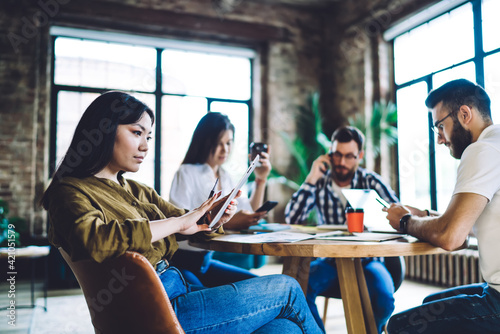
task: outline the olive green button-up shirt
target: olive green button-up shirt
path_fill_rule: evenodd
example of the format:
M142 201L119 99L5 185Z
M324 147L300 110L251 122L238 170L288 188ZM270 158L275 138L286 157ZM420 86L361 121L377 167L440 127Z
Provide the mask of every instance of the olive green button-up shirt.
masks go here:
M161 258L171 259L178 247L175 234L153 243L151 241L152 236L149 221L184 215L186 211L177 207L160 197L155 190L140 183L132 180L119 179L120 184L107 179L92 176L82 179L71 177L66 177L58 181L54 180L48 191L48 210L50 218L49 241L55 246L64 248L74 261L91 258L98 262L121 255L127 250L136 251L144 255L154 267ZM218 234L201 232L192 237L199 240L208 240ZM223 233L222 228L217 231ZM177 234L180 238L186 237Z

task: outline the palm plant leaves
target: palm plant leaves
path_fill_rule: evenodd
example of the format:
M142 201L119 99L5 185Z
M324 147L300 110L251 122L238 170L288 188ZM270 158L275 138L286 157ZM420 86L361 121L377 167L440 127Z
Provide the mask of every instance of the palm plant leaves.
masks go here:
M284 174L274 171L275 176L280 177L282 181L286 178L286 182L280 182L289 186L296 191L304 181L308 174L313 161L320 155L325 154L328 150L330 146L330 139L322 132L322 122L319 104L319 93L313 93L308 99L308 105L297 107L296 121L296 134L293 138L286 132L280 130L279 134L288 150L295 161L293 165L297 167L296 172L290 171Z
M371 141L374 158L376 158L380 155L382 139L385 140L386 145L390 147L397 143L397 130L396 126L397 120L397 110L395 104L391 102L385 103L375 102L372 111L371 119L369 121L369 127L366 126L365 118L361 116L349 119L349 123L362 131L367 136L367 140Z
M9 208L8 203L4 200L0 198L0 246L5 246L10 245L11 242L15 242L16 246L20 246L20 232L25 232L27 229L27 221L19 217L14 217L8 218Z

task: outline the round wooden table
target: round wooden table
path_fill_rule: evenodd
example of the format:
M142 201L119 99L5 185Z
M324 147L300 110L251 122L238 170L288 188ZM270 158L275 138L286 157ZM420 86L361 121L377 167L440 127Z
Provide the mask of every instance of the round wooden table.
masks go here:
M208 242L189 242L193 246L216 251L261 255L284 256L283 273L297 279L305 294L307 288L311 258L322 257L336 258L336 262L348 333L358 334L365 333L377 333L375 322L364 275L361 264L361 258L370 257L405 256L435 254L448 252L443 249L410 237L380 242L340 241L312 239L290 243L255 243L233 242L213 240Z

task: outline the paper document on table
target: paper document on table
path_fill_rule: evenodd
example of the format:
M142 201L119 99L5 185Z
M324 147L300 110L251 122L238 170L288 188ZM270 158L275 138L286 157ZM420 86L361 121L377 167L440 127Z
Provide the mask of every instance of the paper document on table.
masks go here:
M291 228L291 226L287 224L269 223L259 223L259 224L251 226L247 229L243 231L250 233L255 232L273 232L292 229Z
M402 238L406 236L405 234L387 233L375 233L371 232L353 233L338 231L336 232L338 233L329 235L316 237L317 239L324 240L349 241L377 242L380 242Z
M315 238L315 235L308 234L304 233L288 232L268 232L270 233L252 234L251 235L245 234L231 234L219 236L214 238L213 240L230 242L245 243L258 243L289 242L293 242Z
M364 209L364 225L369 231L376 232L389 232L393 233L396 232L389 223L386 217L387 213L382 210L384 206L389 205L386 201L381 198L375 190L371 189L342 189L342 192L351 206L354 208L360 208Z

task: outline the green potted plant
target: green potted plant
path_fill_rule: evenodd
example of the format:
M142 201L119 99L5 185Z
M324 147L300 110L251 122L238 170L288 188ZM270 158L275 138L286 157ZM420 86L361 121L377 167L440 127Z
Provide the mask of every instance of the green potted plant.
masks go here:
M27 230L27 226L26 222L23 218L17 217L12 217L8 218L9 208L8 203L4 200L0 198L0 247L10 246L13 241L17 247L21 246L21 234Z
M313 161L319 156L328 152L330 145L330 139L324 133L322 129L322 120L319 102L319 93L315 92L308 99L307 106L298 106L296 134L292 139L285 131L278 132L295 161L293 165L297 167L286 172L286 174L281 174L273 169L272 176L281 178L281 182L296 191L305 180L309 172Z
M385 145L391 147L397 143L397 139L398 137L396 123L397 125L397 110L395 104L390 101L388 102L382 101L380 102L375 102L373 106L371 118L367 121L365 117L358 115L355 117L349 119L349 123L359 129L365 134L367 142L370 142L373 153L373 158L375 159L380 158L382 141L385 141Z
M322 120L319 102L319 93L315 92L308 97L306 106L298 106L296 116L296 133L293 138L287 133L283 131L278 133L294 160L289 169L283 172L272 169L269 179L269 183L280 183L290 188L294 191L298 190L308 175L313 161L319 156L328 152L330 145L330 139L324 133L322 129ZM309 216L309 224L316 225L317 221L316 211L314 209Z

